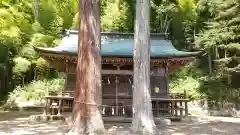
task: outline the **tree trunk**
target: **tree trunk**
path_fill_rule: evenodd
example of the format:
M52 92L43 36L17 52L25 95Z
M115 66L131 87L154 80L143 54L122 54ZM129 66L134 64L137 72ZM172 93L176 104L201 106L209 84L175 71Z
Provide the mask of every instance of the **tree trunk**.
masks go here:
M37 21L38 17L38 13L40 4L40 0L35 0L34 14L34 18L35 22Z
M133 114L132 129L134 133L142 134L146 135L151 134L155 134L156 132L156 126L153 119L151 99L150 92L150 1L148 0L137 0L136 3L136 11L135 32L135 36L133 49L134 71L133 97Z
M215 52L215 60L218 60L219 59L219 55L218 46L215 46L214 49L215 49L214 54Z
M224 58L227 58L227 49L225 47L224 52Z
M102 93L101 86L101 61L100 46L101 42L100 29L100 15L99 11L100 7L99 4L99 0L79 0L80 8L80 27L78 35L79 35L78 50L78 56L76 84L76 90L75 105L73 111L73 122L69 131L68 135L72 134L77 135L89 135L100 134L104 132L104 127L101 113L100 109L101 99L101 91Z
M208 54L208 62L209 74L212 74L212 57L209 51Z

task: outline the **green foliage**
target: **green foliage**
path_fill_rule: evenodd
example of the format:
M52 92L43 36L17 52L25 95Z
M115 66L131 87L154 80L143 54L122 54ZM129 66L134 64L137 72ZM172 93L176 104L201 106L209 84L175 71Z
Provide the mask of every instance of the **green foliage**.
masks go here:
M195 0L179 0L179 6L181 13L185 16L181 16L184 18L188 20L192 20L195 21L197 16L196 11L197 6L196 5Z
M34 22L32 25L33 32L35 33L39 33L44 32L44 29L39 22Z
M213 74L209 75L207 71L208 67L207 57L203 55L202 59L193 62L184 68L179 69L173 72L170 77L171 81L170 87L172 92L181 92L185 89L191 96L191 98L197 99L207 97L212 100L219 101L228 101L235 102L239 101L239 87L236 82L240 68L239 62L240 30L240 1L238 0L173 0L151 0L151 32L165 32L170 33L171 38L175 46L179 49L191 50L198 49L204 50L213 60ZM36 99L47 93L42 91L48 88L52 82L46 82L46 78L53 78L57 76L56 70L51 69L47 62L38 56L32 46L49 47L56 46L60 41L60 35L62 30L71 28L75 29L79 28L79 21L78 0L41 0L38 12L38 16L34 16L34 11L36 11L34 0L20 0L14 1L6 0L0 3L0 74L4 73L7 75L6 68L9 68L9 61L14 60L13 75L13 81L16 85L20 84L24 86L18 86L13 92L22 94L13 94L11 100L21 97L17 100L27 101L29 99ZM101 2L101 23L102 31L133 32L134 28L135 8L135 0L106 0ZM33 71L37 71L33 78L41 80L28 84L32 79ZM39 89L38 94L33 92L35 88Z
M103 31L125 31L128 29L125 26L125 20L127 19L128 13L128 7L127 3L122 0L108 0L104 2L108 3L107 4L107 5L104 9L101 18L101 26Z
M76 1L62 1L50 0L52 1L45 0L41 0L39 10L38 9L39 14L37 20L35 21L34 13L35 1L33 0L20 0L16 1L4 1L1 5L3 4L0 9L0 56L2 61L0 61L2 69L6 68L12 68L13 75L11 72L4 72L5 70L1 70L1 74L3 72L8 76L13 79L12 81L14 86L26 84L34 78L33 75L36 76L32 73L35 69L35 63L39 57L34 50L33 47L35 45L43 47L50 47L54 46L59 43L59 35L63 28L69 28L72 23L72 15L76 14L77 5ZM55 76L56 72L57 71L48 69L43 72L45 77L51 78ZM14 62L14 67L9 67L8 64L12 59ZM0 80L5 79L7 77L1 77ZM71 7L74 6L74 8Z
M229 82L228 83L229 78L220 76L213 76L211 77L206 77L202 79L202 83L203 83L199 89L201 93L205 93L205 94L209 100L214 101L228 102L239 103L240 99L239 97L240 93L240 89L238 88L233 88Z
M72 26L74 17L77 12L77 5L78 5L76 0L71 1L67 0L60 1L56 0L42 0L39 9L38 21L40 24L44 29L45 34L56 36L59 34L60 34L62 29L68 29Z
M171 74L170 77L170 91L174 93L183 93L184 89L190 97L192 99L198 99L202 98L201 92L200 94L199 92L199 88L201 84L201 83L200 79L203 74L203 72L198 68L200 63L200 60L195 60L188 65L183 68L178 69Z
M29 60L35 60L37 57L37 55L34 49L33 50L33 46L30 45L22 47L20 53L19 51L19 55Z
M30 45L35 46L45 47L49 47L53 46L53 42L55 38L54 36L46 35L38 33L34 34L33 35L33 36L30 42L29 43Z
M178 11L176 3L170 2L172 1L164 0L163 1L156 3L155 1L151 1L151 6L153 10L153 12L155 12L151 18L151 25L153 25L154 26L152 31L157 32L164 33L168 33L169 31L169 27L173 17L172 15Z
M15 25L15 19L13 15L8 9L0 9L0 45L4 45L8 47L9 48L14 48L12 47L19 48L20 44L23 41L20 38L21 34L20 33L20 29L19 27Z
M62 3L60 4L59 4L57 9L58 9L59 16L62 18L63 18L63 28L65 29L69 29L71 26L72 28L72 26L74 19L73 19L78 11L77 12L78 8L78 0L74 0L70 1L68 0L64 0L58 3Z
M163 33L170 33L173 43L175 44L178 49L192 49L192 44L194 36L196 21L198 17L196 13L196 5L194 0L184 0L174 1L164 0L160 1L152 0L151 3L151 9L152 7L151 14L151 30L152 32ZM183 34L178 34L181 33Z
M40 59L37 59L36 64L37 67L48 67L49 65L47 61L42 58L38 58Z
M39 9L39 13L38 20L40 24L45 30L50 31L52 29L51 26L53 23L57 18L57 10L54 3L51 1L42 1L40 6Z
M17 86L9 95L7 103L9 105L15 105L20 106L24 103L28 102L29 101L41 101L45 98L43 97L49 95L49 93L56 93L62 90L62 89L64 85L64 79L54 79L52 80L42 80L34 81L29 84L22 86Z
M15 74L19 74L24 73L29 70L31 64L32 63L25 58L19 57L15 58L14 57L14 61L13 59L15 65L13 69L13 71Z
M190 77L186 76L188 77L183 77L178 79L171 82L170 85L171 92L176 93L183 93L183 91L186 91L188 95L189 95L191 99L199 99L201 98L201 94L198 91L198 90L200 86L200 82L199 80L192 77Z
M36 77L39 79L41 79L50 78L50 79L55 77L57 76L56 74L56 70L52 70L52 68L50 67L48 62L42 58L38 58L40 59L37 59L37 61L35 61L36 66L35 68L37 75Z
M240 101L239 97L240 93L239 85L236 85L236 79L238 75L240 62L238 57L240 53L239 52L239 42L240 32L239 28L240 24L239 18L240 19L239 13L240 13L240 0L218 0L210 1L200 0L198 3L199 14L201 18L205 18L203 27L201 31L197 37L195 42L198 48L203 49L214 59L214 73L211 75L205 77L201 80L201 84L199 89L201 93L205 93L208 99L215 101L228 102L232 102L236 103Z
M78 29L79 27L80 21L79 23L80 19L79 12L75 14L73 19L72 26L73 29Z
M29 61L25 58L19 57L17 57L13 59L14 64L13 71L13 75L14 83L18 84L22 84L26 83L24 81L24 76L27 71L30 70L31 66L31 62Z

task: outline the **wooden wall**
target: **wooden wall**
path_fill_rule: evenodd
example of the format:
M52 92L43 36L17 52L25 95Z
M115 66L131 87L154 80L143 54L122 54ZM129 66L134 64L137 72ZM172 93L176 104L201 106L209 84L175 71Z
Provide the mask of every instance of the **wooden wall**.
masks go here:
M169 90L168 73L166 68L155 68L151 70L151 76L150 80L151 86L151 93L152 97L168 97ZM159 91L159 93L156 93L156 89L160 90Z
M131 76L115 75L104 75L102 76L103 80L102 86L103 94L103 104L108 105L116 105L116 101L119 105L131 105L132 103L132 78ZM117 101L116 99L116 94L118 97Z
M68 73L67 73L65 81L65 87L63 91L64 96L65 94L68 95L69 94L71 96L75 96L76 84L76 74Z
M132 89L133 79L131 75L102 75L102 89L103 93L102 94L104 99L103 104L113 104L117 101L115 101L116 92L117 90L117 95L119 99L119 101L121 100L127 103L123 103L125 104L131 104L132 102ZM151 78L150 76L151 90L151 96L154 97L158 96L161 97L167 97L168 91L168 81L167 70L163 68L161 69L152 69L151 74L152 72ZM73 93L75 92L76 82L76 74L74 73L68 73L66 79L65 90L63 91L67 92L71 91ZM158 94L155 92L156 88L160 90Z

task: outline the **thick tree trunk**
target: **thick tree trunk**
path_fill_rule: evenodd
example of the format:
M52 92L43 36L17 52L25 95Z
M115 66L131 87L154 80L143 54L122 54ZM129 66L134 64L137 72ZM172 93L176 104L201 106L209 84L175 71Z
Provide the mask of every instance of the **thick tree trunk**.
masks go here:
M156 127L153 119L151 99L150 92L150 1L148 0L137 0L136 7L136 11L135 32L135 36L133 49L134 69L134 73L133 96L133 114L132 129L134 133L142 134L146 135L151 134L155 134L156 132Z
M99 109L101 102L101 86L101 65L100 44L101 40L100 33L100 27L99 0L79 0L80 8L80 19L81 17L80 24L79 36L78 55L77 74L76 83L76 91L75 104L73 112L73 123L71 129L68 134L81 135L89 135L100 134L104 132L104 127L101 112Z

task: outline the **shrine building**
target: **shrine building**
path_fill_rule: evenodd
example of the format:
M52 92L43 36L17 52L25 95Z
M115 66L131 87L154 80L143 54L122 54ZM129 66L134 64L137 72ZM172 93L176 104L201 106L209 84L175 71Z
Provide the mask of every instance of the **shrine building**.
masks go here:
M102 115L105 117L109 117L113 116L118 117L132 117L132 95L133 73L133 56L132 49L134 41L134 33L110 33L102 32L101 35L102 74ZM163 115L170 116L183 117L188 115L188 111L187 104L188 100L185 92L174 94L169 92L169 81L168 77L169 73L176 69L185 65L199 55L199 52L189 52L177 50L167 38L167 35L153 33L150 35L151 55L151 63L150 67L151 71L150 75L151 93L153 112L154 117L165 116ZM61 42L58 46L51 48L34 47L35 51L43 58L49 62L50 66L58 70L58 71L66 73L66 80L64 89L62 91L61 95L51 95L45 98L47 101L46 112L53 115L54 112L48 111L56 107L58 111L56 113L60 114L69 108L72 108L76 84L76 73L78 45L78 38L77 31L68 31L63 38ZM56 101L55 107L52 103Z

